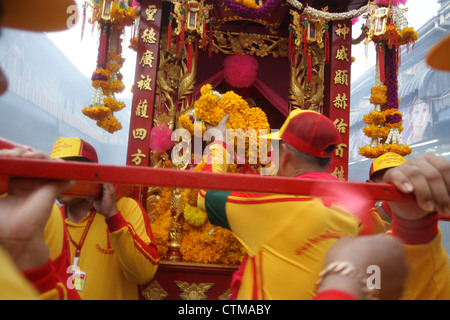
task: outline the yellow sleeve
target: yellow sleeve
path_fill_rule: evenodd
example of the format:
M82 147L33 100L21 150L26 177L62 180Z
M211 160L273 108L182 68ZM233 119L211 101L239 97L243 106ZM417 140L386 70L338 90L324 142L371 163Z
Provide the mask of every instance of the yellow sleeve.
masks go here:
M38 292L26 279L17 268L13 261L6 252L0 246L0 264L2 267L2 271L0 274L0 300L35 300L39 299Z
M159 257L156 245L153 238L147 216L147 214L137 201L128 197L123 197L118 200L117 205L119 212L115 215L107 220L108 227L110 232L110 243L116 254L122 269L127 279L141 285L147 284L151 281L155 274L159 264Z
M429 242L425 244L415 245L404 245L406 252L406 258L409 265L409 271L404 292L402 299L409 300L427 300L450 299L450 274L448 256L441 242L441 231L440 228L438 234Z
M52 209L52 211L44 230L44 241L49 248L49 255L50 259L54 260L58 258L62 252L65 239L64 238L64 232L65 224L60 210L57 204L55 203Z

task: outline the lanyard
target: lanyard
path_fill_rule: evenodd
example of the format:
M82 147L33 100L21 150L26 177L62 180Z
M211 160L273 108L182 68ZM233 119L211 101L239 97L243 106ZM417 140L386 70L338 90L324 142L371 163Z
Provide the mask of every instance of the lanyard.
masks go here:
M81 249L83 245L89 229L92 223L95 216L95 212L93 212L89 217L89 219L83 231L83 233L79 242L77 243L74 241L69 232L69 238L72 244L75 246L76 250L74 258L74 262L73 264L74 266L78 266L78 264L80 256Z

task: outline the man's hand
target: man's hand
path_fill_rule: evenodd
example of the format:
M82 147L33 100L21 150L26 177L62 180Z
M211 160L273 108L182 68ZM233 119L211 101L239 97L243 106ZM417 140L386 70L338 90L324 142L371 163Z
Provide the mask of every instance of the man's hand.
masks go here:
M384 182L394 184L401 192L414 194L416 201L415 203L389 202L389 204L397 216L406 220L417 220L422 218L432 212L437 212L444 216L450 216L450 198L449 194L450 182L450 161L445 158L428 153L419 157L412 159L397 167L388 170L384 176Z
M49 261L48 249L43 240L43 232L56 198L59 194L73 186L74 182L69 181L41 179L21 178L10 177L8 184L8 194L0 199L0 243L8 252L21 270L32 269L43 265ZM49 156L40 151L33 151L23 148L17 148L6 150L0 150L0 157L51 160Z
M376 269L368 273L368 267L371 266L379 267L379 271L380 289L372 289L377 298L390 300L400 298L402 294L405 280L408 270L404 255L404 249L400 242L393 237L383 234L377 234L379 235L352 237L345 237L338 240L333 247L331 247L326 256L325 265L335 262L350 262L362 276L368 277L375 273ZM347 292L360 299L365 299L365 293L363 289L370 289L366 283L362 283L353 277L331 274L323 279L319 288L318 292L333 289Z
M116 205L116 191L113 184L102 184L102 197L98 199L92 199L92 203L96 211L103 215L106 220L118 212L118 209Z

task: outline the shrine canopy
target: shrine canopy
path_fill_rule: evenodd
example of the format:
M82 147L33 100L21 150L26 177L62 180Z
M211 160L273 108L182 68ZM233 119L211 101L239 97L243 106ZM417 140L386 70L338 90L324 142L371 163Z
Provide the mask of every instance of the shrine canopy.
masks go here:
M285 59L278 59L277 52L268 54L257 58L264 58L264 63L259 63L258 76L251 88L241 89L227 85L224 79L223 69L219 67L225 57L219 53L206 60L206 53L199 52L199 56L202 63L198 65L197 82L195 90L195 96L199 96L200 88L205 84L210 83L214 88L221 87L225 90L232 90L243 96L256 95L259 99L260 106L269 116L272 127L280 127L289 112L289 77L284 76L290 72L289 60ZM205 2L214 9L210 12L210 17L216 27L223 32L242 32L250 34L260 34L287 38L289 34L289 26L293 16L288 12L295 8L286 1L273 1L275 5L266 14L261 16L245 12L241 12L242 6L233 7L233 1L221 0L206 0ZM312 7L318 9L327 8L327 12L334 13L346 12L359 9L367 4L367 0L338 0L334 1L324 0L304 0L299 2L304 7ZM270 106L275 108L264 107L265 103ZM272 1L266 1L263 3L267 4Z

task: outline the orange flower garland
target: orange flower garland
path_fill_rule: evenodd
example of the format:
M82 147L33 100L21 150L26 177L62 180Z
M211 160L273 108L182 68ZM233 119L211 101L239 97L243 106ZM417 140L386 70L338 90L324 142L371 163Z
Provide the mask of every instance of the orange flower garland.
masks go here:
M110 96L103 98L105 106L105 107L110 109L112 112L116 112L121 110L127 106L124 104L126 103L117 101L117 100Z
M266 114L259 108L250 108L248 104L243 98L232 91L227 92L221 95L212 91L212 85L208 84L201 87L201 96L194 104L196 118L214 126L228 113L230 116L227 122L227 128L235 130L228 133L232 135L228 138L231 140L236 138L240 141L245 138L247 162L250 159L257 159L257 162L252 164L258 165L259 159L253 154L250 158L249 150L255 150L249 146L251 142L245 134L250 129L254 129L258 138L260 129L265 129L269 134L270 128ZM239 146L235 143L236 148ZM258 143L259 146L259 138Z
M101 120L111 115L111 111L112 110L107 107L101 106L94 106L90 107L85 107L81 110L83 114L94 120Z
M248 7L246 8L257 9L261 7L254 2L256 1L250 0L237 0L235 1L243 6Z
M136 18L137 18L136 11L137 10L132 7L124 8L120 8L119 4L113 2L110 12L111 21L116 24L121 25L131 26Z
M400 101L398 98L398 81L397 77L398 69L398 54L399 46L415 42L417 39L417 34L412 27L403 27L406 21L399 10L393 10L387 18L387 25L383 34L371 38L377 45L377 65L376 84L371 90L370 103L376 106L374 110L363 117L366 125L363 129L364 134L371 139L370 145L359 148L359 153L368 158L376 158L387 152L394 152L403 156L410 154L412 150L409 146L405 145L401 136L403 129L403 123L402 114L399 110Z
M237 264L241 261L245 253L244 249L231 231L214 226L209 222L207 217L206 212L199 210L197 206L198 189L185 189L182 193L185 205L184 218L182 231L180 251L184 261L188 261L202 263L214 263ZM173 219L171 208L172 187L162 187L159 198L153 210L154 216L151 223L152 233L161 259L168 258L170 226ZM206 163L202 162L192 170L201 171ZM168 168L172 167L170 160L167 160L163 167ZM229 172L235 172L236 166L230 166Z
M97 120L97 125L105 130L110 133L113 133L117 131L122 129L122 125L118 120L117 118L113 116L110 116L98 121Z
M188 130L192 137L193 135L194 137L194 125L190 119L185 115L180 115L178 119L178 120L180 123L180 124L184 129ZM202 124L202 129L201 138L206 130L206 127Z

